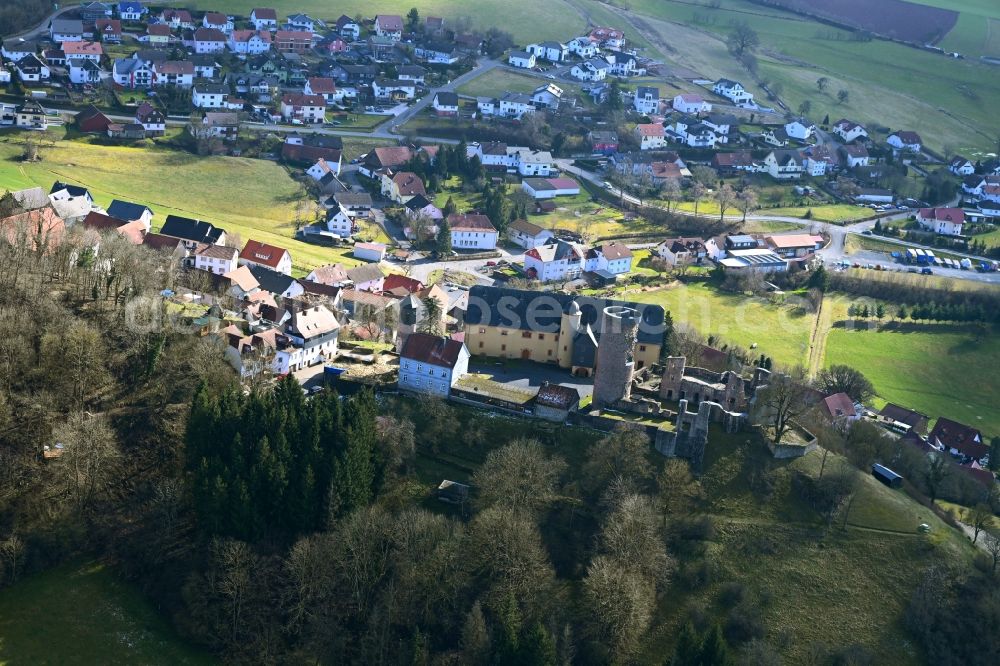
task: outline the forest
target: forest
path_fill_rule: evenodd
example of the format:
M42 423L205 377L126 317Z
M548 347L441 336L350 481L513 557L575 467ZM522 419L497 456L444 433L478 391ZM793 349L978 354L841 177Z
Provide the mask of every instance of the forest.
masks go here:
M879 455L886 442L870 432L850 442L833 433L823 435L835 458L818 477L776 465L743 440L726 441L754 506L796 507L800 526L733 542L739 522L725 523L719 484L694 475L686 462L659 457L642 432L626 425L609 433L499 419L437 401L371 394L305 396L293 378L268 386L241 387L215 339L174 325L160 293L187 279L175 258L132 245L115 234L96 238L72 228L56 232L5 198L0 255L0 586L81 556L100 559L153 600L186 640L209 649L226 663L535 664L795 664L807 653L815 664L876 664L876 647L851 640L818 642L783 629L774 612L789 598L782 586L743 579L734 563L766 561L800 540L837 552L858 543L838 537L834 524L860 482L856 467ZM908 572L931 572L910 590L893 589L918 659L941 664L994 664L1000 657L993 628L1000 620L996 565L985 553L971 566L948 562L941 547L914 539L894 542ZM445 474L466 473L474 493L460 506L443 505L430 492ZM728 464L714 458L707 473L719 474ZM922 473L920 456L911 461L914 477ZM947 619L965 617L960 631Z

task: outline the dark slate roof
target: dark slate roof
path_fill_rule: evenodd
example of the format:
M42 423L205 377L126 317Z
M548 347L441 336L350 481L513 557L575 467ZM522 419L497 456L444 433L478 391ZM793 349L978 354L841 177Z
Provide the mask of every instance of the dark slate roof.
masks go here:
M217 243L223 234L224 230L209 223L188 218L172 215L168 215L164 224L160 231L161 234L201 243Z
M283 294L295 280L295 279L287 275L256 264L248 264L247 267L260 285L261 289L274 294Z
M62 181L56 181L50 190L50 194L63 190L66 190L70 195L72 197L90 196L88 189L84 187L61 182Z
M580 400L580 396L578 390L571 387L555 384L546 384L541 387L536 396L536 404L542 406L560 409L568 409Z
M442 106L458 106L459 100L458 93L441 91L436 94L437 103Z
M469 294L469 305L465 318L465 324L475 326L479 325L542 331L558 332L562 313L569 310L574 301L580 309L582 328L589 324L599 341L601 321L600 315L604 308L611 306L626 306L638 310L642 315L637 337L639 343L662 344L664 312L662 306L588 297L574 297L568 294L548 293L478 285L471 288Z
M147 206L130 202L114 199L107 210L109 215L122 220L131 221L140 219L146 211L152 212Z

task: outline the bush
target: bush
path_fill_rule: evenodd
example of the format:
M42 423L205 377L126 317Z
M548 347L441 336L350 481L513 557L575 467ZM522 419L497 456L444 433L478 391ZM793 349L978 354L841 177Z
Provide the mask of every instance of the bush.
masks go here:
M738 582L730 581L722 585L719 592L719 601L725 607L730 608L744 601L746 594L745 586Z
M732 644L745 643L755 639L763 638L766 632L760 614L759 609L747 603L743 603L728 612L723 628L723 632L728 642Z

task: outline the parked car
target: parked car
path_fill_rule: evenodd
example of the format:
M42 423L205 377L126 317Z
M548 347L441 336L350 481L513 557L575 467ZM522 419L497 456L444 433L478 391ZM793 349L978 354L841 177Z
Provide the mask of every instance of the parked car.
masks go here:
M933 275L933 271L930 267L925 267L921 269L920 273L924 275Z

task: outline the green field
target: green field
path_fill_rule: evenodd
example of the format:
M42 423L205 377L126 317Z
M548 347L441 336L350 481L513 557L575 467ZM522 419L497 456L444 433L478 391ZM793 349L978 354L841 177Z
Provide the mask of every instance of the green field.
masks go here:
M749 349L755 342L758 346L756 352L768 355L778 364L788 367L806 364L809 337L815 316L791 305L775 306L763 299L723 293L704 283L694 283L628 295L638 302L656 303L670 311L675 323L687 323L705 336L714 335L720 337L722 341Z
M923 412L932 418L943 416L978 427L988 436L1000 434L1000 384L995 381L994 372L1000 362L1000 339L995 332L978 343L967 327L938 324L905 324L897 328L885 327L878 331L849 331L835 327L829 334L826 344L826 365L846 364L860 369L874 384L880 398Z
M15 142L24 138L24 134L6 134L0 141L0 190L41 186L47 191L56 179L86 185L100 205L107 206L114 197L148 205L155 212L154 228L163 222L168 214L199 218L222 226L230 234L238 234L244 242L251 238L290 249L296 269L303 270L334 261L357 264L346 252L307 244L293 239L295 207L299 201L308 201L305 192L280 165L265 160L225 157L199 157L192 154L163 148L137 148L91 144L84 141L57 141L54 147L43 149L41 162L26 163L20 162L21 147ZM56 130L50 135L61 136Z
M58 664L153 665L210 664L216 662L210 656L186 644L176 635L168 624L135 589L119 580L103 565L90 562L62 566L27 578L0 593L0 663L15 666L26 664Z
M765 209L755 211L754 215L771 215L783 217L796 217L806 219L806 215L811 212L811 216L807 219L832 223L850 223L868 217L872 214L871 209L846 204L830 205L805 206L785 208Z
M496 27L510 32L521 42L550 39L568 40L584 29L585 23L580 14L565 0L550 0L546 2L535 2L531 0L480 1L473 3L463 0L343 0L335 3L328 0L279 0L265 5L276 9L280 20L290 14L300 12L321 20L334 22L342 13L353 17L358 15L371 19L377 14L396 14L404 16L415 5L423 16L436 16L452 20L469 16L474 27L485 29ZM219 11L245 16L260 3L255 0L196 0L186 5L203 10Z

